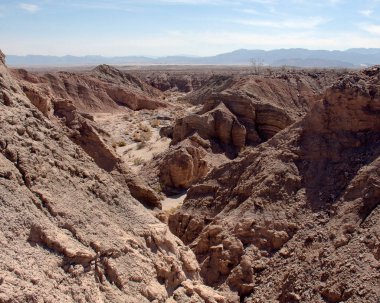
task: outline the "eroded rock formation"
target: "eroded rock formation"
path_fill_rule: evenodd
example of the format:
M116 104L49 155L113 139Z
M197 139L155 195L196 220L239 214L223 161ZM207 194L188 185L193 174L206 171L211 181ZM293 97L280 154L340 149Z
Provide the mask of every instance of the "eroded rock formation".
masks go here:
M211 81L212 91L201 89L193 93L198 101L203 100L204 107L200 112L184 117L176 122L173 131L173 144L177 143L196 132L204 139L215 139L226 145L230 145L240 148L246 145L256 145L267 140L299 119L306 114L317 96L322 92L323 85L310 77L271 78L246 76L240 78L235 76L225 79L220 79L221 83L215 86L215 80ZM195 98L190 93L189 99Z
M119 111L124 109L119 104L127 105L130 109L137 110L144 108L156 108L156 106L167 106L159 101L154 101L152 97L159 97L160 93L137 78L106 65L101 65L88 74L59 73L40 76L30 73L25 70L13 70L12 74L16 76L24 93L31 102L35 106L48 118L63 126L67 136L93 158L96 164L101 168L111 173L119 181L124 181L133 196L145 205L151 208L157 207L161 209L160 197L139 177L123 164L119 157L111 147L112 143L104 140L110 136L105 133L93 122L92 113L99 111ZM105 99L98 99L104 97L104 92L110 90L119 91L124 97L114 95L112 101Z
M63 128L43 115L29 100L17 82L12 77L4 65L0 63L0 104L1 110L0 127L2 134L0 141L0 205L1 211L0 226L0 302L38 302L42 300L49 302L192 302L234 302L234 298L228 298L203 285L199 277L199 266L192 252L168 231L167 227L161 223L137 201L133 198L125 185L96 164L94 158L72 139ZM91 135L91 127L79 118L68 102L64 104L58 102L56 107L57 115L66 121L66 126L74 123L77 128L70 126L70 130L81 132L88 126Z
M237 156L239 152L247 146L256 146L266 141L295 122L299 120L306 114L326 83L307 75L299 76L295 75L287 77L283 75L271 78L255 76L211 76L204 86L185 97L194 103L203 103L202 108L196 112L177 119L172 128L167 128L162 131L162 135L171 136L176 158L181 154L183 159L187 158L181 146L193 138L199 138L198 142L202 141L201 147L208 155L201 158L209 160L207 171ZM170 155L174 155L174 151L165 158L159 175L167 176L166 180L161 178L161 184L175 188L188 188L193 184L201 179L204 175L194 174L190 165L180 167L177 160L171 164L172 170L182 171L181 176L187 175L195 177L181 179L192 180L179 185L175 182L168 182L170 174L166 168ZM224 154L226 158L222 159L218 154ZM215 162L211 159L219 157ZM162 161L162 157L154 161ZM197 101L192 100L196 97Z
M267 76L235 75L200 77L202 85L190 77L165 78L160 88L160 77L155 77L156 86L163 90L193 91L181 100L174 98L171 104L188 100L202 105L202 110L184 109L188 114L160 133L174 139L170 148L142 167L137 177L111 146L109 134L98 127L94 113L123 111L123 105L135 110L168 106L161 93L140 79L107 66L101 66L88 73L70 73L32 74L23 70L9 72L3 64L4 56L0 51L0 128L2 133L0 143L0 302L203 302L233 303L290 302L361 302L378 303L380 296L380 232L379 228L380 174L380 67L345 75L323 94L323 89L336 75L300 72ZM164 192L174 193L188 189L187 199L179 210L159 213L159 195L151 189L158 183ZM155 218L154 214L164 220L169 216L169 228ZM142 111L141 118L153 113ZM140 177L146 177L151 187Z
M12 74L20 80L22 88L26 94L32 96L31 100L36 100L35 103L41 103L40 98L49 102L52 98L70 100L80 112L90 113L97 112L113 112L120 111L120 104L134 110L149 109L168 106L166 103L161 101L161 92L140 80L136 77L106 65L102 65L89 72L78 73L62 72L39 74L32 74L24 70L13 70Z
M247 134L245 126L241 124L234 114L222 103L216 105L210 110L204 113L190 115L180 119L176 123L173 129L173 139L172 144L175 144L196 133L204 139L217 139L223 144L228 145L232 145L237 148L245 146Z
M188 192L188 196L180 210L169 218L170 229L193 249L201 266L201 273L208 285L236 292L247 302L377 302L380 296L379 255L379 193L380 122L379 118L380 90L380 68L378 67L344 77L330 88L303 119L257 147L246 150L239 158L212 171L205 180L193 186Z

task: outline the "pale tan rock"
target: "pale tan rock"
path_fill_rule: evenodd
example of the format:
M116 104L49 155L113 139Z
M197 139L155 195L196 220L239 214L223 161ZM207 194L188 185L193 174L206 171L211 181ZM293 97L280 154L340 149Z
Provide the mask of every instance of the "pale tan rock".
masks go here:
M43 245L45 245L52 250L62 254L73 262L76 262L85 264L95 260L96 256L95 252L89 249L79 242L76 241L62 231L60 231L56 228L45 228L41 226L36 225L32 226L29 239L34 242Z

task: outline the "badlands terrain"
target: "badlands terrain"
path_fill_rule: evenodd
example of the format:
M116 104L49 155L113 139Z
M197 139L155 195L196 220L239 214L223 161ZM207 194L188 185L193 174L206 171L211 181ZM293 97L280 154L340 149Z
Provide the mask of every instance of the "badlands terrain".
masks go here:
M107 65L66 71L11 69L5 65L5 57L0 51L0 210L0 302L195 302L219 303L310 302L322 303L353 302L380 303L380 122L380 66L362 70L304 70L239 67L154 66L140 68L128 66L112 67Z

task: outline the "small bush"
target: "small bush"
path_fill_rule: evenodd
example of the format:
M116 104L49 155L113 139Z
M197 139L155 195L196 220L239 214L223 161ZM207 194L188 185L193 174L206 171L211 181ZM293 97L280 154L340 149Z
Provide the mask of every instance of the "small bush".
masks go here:
M154 187L152 188L158 193L162 193L163 189L163 186L160 184L158 184Z
M125 141L120 141L118 142L117 143L118 148L119 147L123 147L127 145Z
M136 158L133 160L134 165L137 165L138 166L143 164L144 162L144 160L140 157Z
M157 128L159 127L161 123L160 122L158 119L155 119L150 122L150 123L152 127Z
M139 125L140 130L142 130L144 132L149 132L151 131L149 126L147 124L141 123Z
M135 131L132 136L132 140L136 142L140 142L142 141L142 137L140 132L139 131Z
M145 142L150 140L152 136L152 132L149 127L148 131L135 131L132 136L132 140L136 142Z
M178 205L171 209L166 210L165 213L168 217L169 216L173 215L178 211L181 206L181 205L182 204Z
M147 146L147 143L144 141L140 142L137 144L137 150L139 150Z

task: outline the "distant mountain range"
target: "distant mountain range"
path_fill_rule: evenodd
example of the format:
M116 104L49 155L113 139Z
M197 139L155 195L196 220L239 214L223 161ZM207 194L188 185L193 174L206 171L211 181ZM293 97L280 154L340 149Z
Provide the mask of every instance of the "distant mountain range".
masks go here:
M380 63L380 49L374 49L356 48L343 51L309 50L305 49L279 49L270 51L241 49L228 53L205 57L177 56L173 56L154 58L139 56L109 57L97 56L85 56L81 57L71 56L65 56L61 57L55 56L31 55L24 56L8 55L5 60L9 66L17 67L71 66L97 65L101 64L120 65L153 65L157 64L172 65L241 65L260 64L274 66L317 67L338 67L351 68L375 65Z

